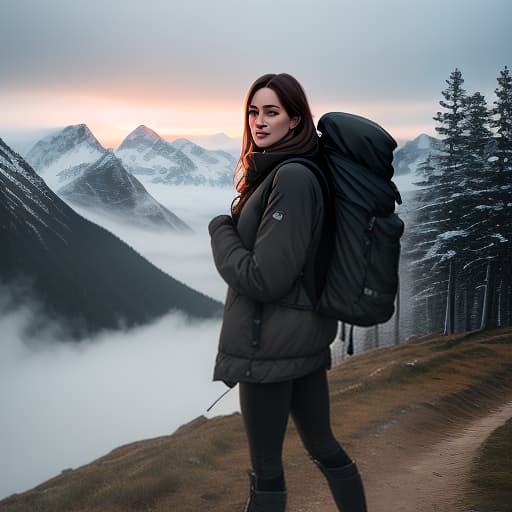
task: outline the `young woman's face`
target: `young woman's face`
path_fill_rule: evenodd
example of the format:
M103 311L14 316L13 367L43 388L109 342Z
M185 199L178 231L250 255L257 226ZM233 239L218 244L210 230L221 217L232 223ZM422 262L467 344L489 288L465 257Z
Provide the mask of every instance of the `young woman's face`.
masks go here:
M268 147L282 139L290 130L296 127L300 120L299 117L290 118L288 114L282 105L276 93L271 88L260 88L253 96L248 107L248 121L252 137L256 145L260 148L264 148Z

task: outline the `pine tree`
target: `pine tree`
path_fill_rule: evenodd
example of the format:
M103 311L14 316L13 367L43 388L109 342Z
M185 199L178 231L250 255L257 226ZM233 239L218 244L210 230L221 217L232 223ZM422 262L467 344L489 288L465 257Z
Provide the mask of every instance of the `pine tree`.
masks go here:
M444 155L438 157L438 161L445 172L446 177L445 182L448 183L452 181L456 172L460 169L463 140L463 131L464 107L466 95L466 91L462 88L464 82L461 71L457 68L450 74L450 78L445 82L449 85L441 94L445 98L438 103L447 111L443 112L438 111L436 115L433 119L441 125L435 128L438 133L442 136Z
M493 172L493 196L490 203L493 207L494 234L498 241L500 246L497 251L502 259L506 252L512 251L512 224L509 219L512 202L512 77L509 69L506 65L504 70L500 72L500 77L497 78L498 86L495 90L496 98L492 111L491 126L495 130L494 138L495 144L494 153L491 159Z
M462 162L463 174L460 185L464 191L459 198L460 208L462 212L461 221L461 226L467 234L465 250L460 253L458 258L461 264L465 265L475 259L484 257L489 253L490 243L490 237L494 228L493 223L493 197L495 190L493 183L493 175L489 161L492 144L492 133L489 128L490 116L484 96L477 92L465 99L463 127L464 133L462 141Z
M438 239L442 235L443 225L438 220L442 215L443 205L439 198L442 194L443 185L440 180L440 170L433 164L436 157L429 154L426 160L418 166L418 173L422 180L415 184L421 187L417 192L415 199L418 205L414 222L414 228L404 242L404 253L411 266L411 274L413 278L413 291L415 299L415 325L419 332L427 333L441 328L444 314L444 301L441 282L444 278L442 274L443 267L438 265L440 260Z
M491 238L493 242L494 267L499 284L500 294L497 316L507 318L507 304L510 304L512 296L512 274L511 270L512 250L512 224L510 220L510 212L512 205L512 77L509 69L506 65L497 79L498 86L495 90L496 98L492 112L491 126L495 132L494 136L495 146L492 160L493 178L493 194L490 202L492 217L492 227Z
M506 184L505 174L512 172L512 77L507 66L505 66L504 70L500 72L500 77L497 78L498 84L498 88L494 90L498 100L494 101L495 106L492 111L493 117L490 126L496 130L495 138L496 144L494 167L501 173L503 173L503 183ZM510 178L508 182L510 185Z
M464 191L464 121L466 98L466 92L462 87L464 82L461 71L457 67L446 81L448 87L441 93L444 99L438 101L444 112L438 112L434 118L439 124L435 129L442 136L441 145L442 153L433 158L436 170L430 174L430 183L423 196L430 204L425 204L422 214L423 220L431 225L429 232L432 237L429 241L425 240L430 247L427 254L432 258L432 266L430 270L433 281L442 287L448 277L447 268L448 261L458 252L456 248L463 233L460 223L461 217L459 198Z
M464 108L462 151L462 173L460 186L463 190L458 197L460 216L460 227L465 235L457 252L457 263L459 271L457 278L457 294L459 325L463 329L478 326L478 317L471 318L471 308L475 303L477 311L481 311L483 298L478 295L477 290L484 281L488 258L492 258L494 220L492 215L493 175L489 159L493 144L492 133L489 127L490 115L485 98L481 93L477 92L465 99Z
M490 117L485 98L481 93L477 92L466 98L464 103L463 134L461 149L463 172L461 187L463 187L467 190L478 191L482 188L482 184L490 179L488 175L490 167L489 162L490 153L493 140L491 131L489 127L490 121Z
M438 238L438 253L448 257L456 252L453 246L457 241L457 233L461 233L460 218L461 214L459 198L464 192L464 163L465 155L464 122L466 99L466 92L462 86L464 82L461 71L456 68L445 82L449 85L442 93L443 99L439 103L446 111L438 112L434 118L440 125L434 129L443 137L441 144L442 153L433 159L438 171L435 175L437 192L436 200L438 207L435 220L439 223L438 229L443 238ZM453 236L446 237L443 233L452 233Z
M491 126L495 131L494 138L495 144L493 157L491 159L494 172L494 191L493 195L494 215L496 226L496 233L500 235L502 242L508 242L508 251L512 242L512 231L510 221L505 218L512 205L512 77L506 65L504 70L500 72L500 77L497 78L498 88L494 90L497 97L492 110Z
M442 316L448 279L448 263L460 252L466 233L463 228L462 221L463 212L461 198L464 193L464 169L466 145L464 119L466 112L466 92L462 86L464 82L461 71L455 68L446 82L448 86L442 93L443 98L439 103L444 111L438 112L434 118L440 125L435 130L444 137L441 142L441 154L430 158L420 167L425 180L421 183L423 187L417 195L418 205L415 234L411 237L410 253L413 261L415 278L414 285L416 298L422 302L428 298L436 324ZM420 306L420 315L424 307Z

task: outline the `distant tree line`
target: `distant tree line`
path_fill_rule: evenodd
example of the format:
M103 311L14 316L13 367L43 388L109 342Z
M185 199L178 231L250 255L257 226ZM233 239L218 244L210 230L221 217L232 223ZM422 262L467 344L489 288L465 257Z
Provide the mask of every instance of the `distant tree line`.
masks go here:
M421 166L421 187L417 194L418 207L414 224L409 227L409 236L403 249L411 263L414 302L413 311L416 322L423 332L449 332L512 325L512 76L506 65L497 79L496 97L490 108L480 91L469 95L463 87L464 81L460 70L456 69L451 73L439 104L443 108L433 118L438 124L436 130L442 137L439 146Z

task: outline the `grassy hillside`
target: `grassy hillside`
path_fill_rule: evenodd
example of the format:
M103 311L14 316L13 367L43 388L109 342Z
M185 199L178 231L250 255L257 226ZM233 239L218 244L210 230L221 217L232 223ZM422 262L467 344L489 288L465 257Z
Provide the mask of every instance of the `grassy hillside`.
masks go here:
M489 332L453 335L449 337L435 336L416 340L404 345L374 350L346 361L330 372L333 429L342 444L358 463L365 480L370 510L382 512L435 510L439 512L471 509L472 501L488 492L464 473L471 467L465 462L455 474L450 466L441 462L446 444L463 438L468 425L503 405L512 403L512 328ZM240 415L235 414L207 420L201 416L172 435L126 445L83 467L67 471L30 491L0 501L0 512L36 511L119 512L123 511L236 512L243 509L248 487L245 471L249 466L245 437ZM290 424L285 445L286 474L289 493L289 510L295 512L334 511L327 488L317 470L305 454L294 427ZM416 473L419 484L447 485L437 492L413 488L409 483ZM484 453L503 441L503 435L489 437ZM432 508L432 504L443 492L444 498ZM498 475L501 470L499 464L494 468ZM497 500L502 491L495 489Z

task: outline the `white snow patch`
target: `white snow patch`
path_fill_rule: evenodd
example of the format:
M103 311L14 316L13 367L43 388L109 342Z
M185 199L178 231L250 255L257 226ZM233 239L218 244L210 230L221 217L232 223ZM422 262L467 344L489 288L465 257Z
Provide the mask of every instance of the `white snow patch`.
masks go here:
M452 231L447 231L443 233L442 233L437 237L441 240L446 240L457 237L463 237L468 236L469 232L468 234L465 230L454 230Z
M456 256L456 251L452 250L450 250L443 254L440 261L443 262L452 258Z
M71 151L66 152L46 167L37 169L37 170L44 178L49 187L55 190L61 187L77 177L73 175L67 177L63 171L82 164L91 164L97 161L104 153L92 147L84 145L78 145Z

